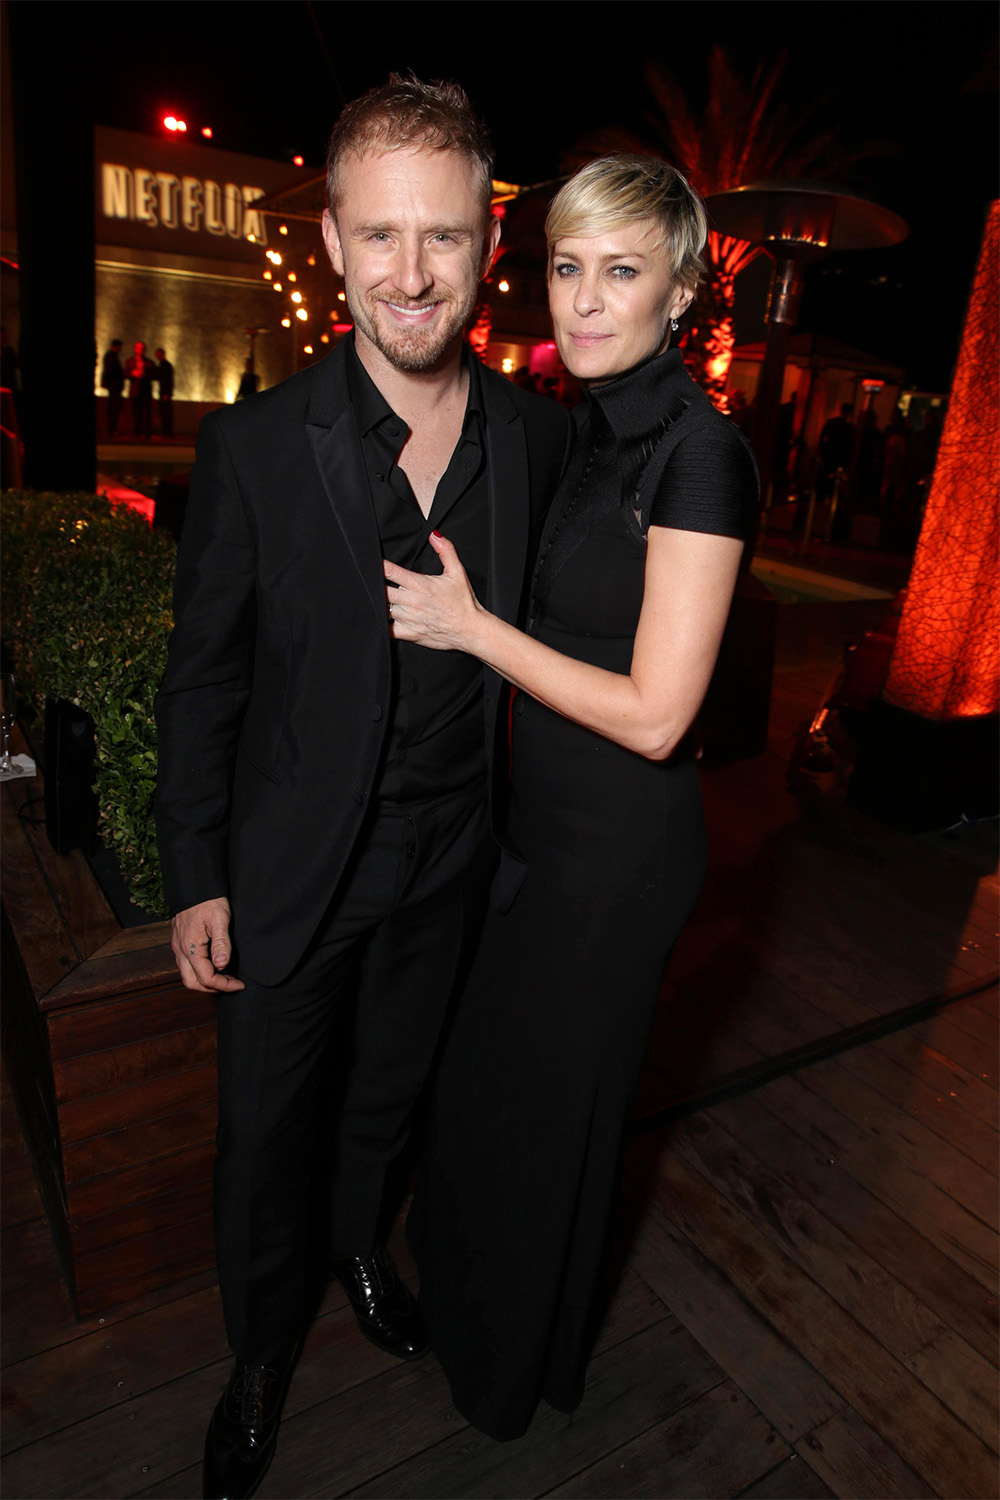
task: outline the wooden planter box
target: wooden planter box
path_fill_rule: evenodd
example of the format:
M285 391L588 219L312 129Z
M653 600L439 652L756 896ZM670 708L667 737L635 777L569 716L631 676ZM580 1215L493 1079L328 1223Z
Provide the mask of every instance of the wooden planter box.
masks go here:
M91 1316L214 1266L210 1182L216 1121L215 1006L213 998L184 990L177 976L169 946L167 921L123 930L81 853L58 857L31 818L41 817L41 778L0 786L2 817L4 1053L10 1080L78 1314Z

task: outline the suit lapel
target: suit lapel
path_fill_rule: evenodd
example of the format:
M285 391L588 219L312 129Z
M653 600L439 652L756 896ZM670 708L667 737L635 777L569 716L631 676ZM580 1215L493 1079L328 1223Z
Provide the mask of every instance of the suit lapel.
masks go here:
M329 503L378 618L385 622L386 616L382 556L373 502L356 422L350 406L344 358L338 347L317 369L317 375L306 418L306 430Z
M306 429L327 498L379 620L386 618L381 549L373 502L356 424L350 404L344 357L339 347L318 367L306 419ZM483 370L489 498L490 562L487 607L506 621L516 621L524 584L530 526L528 461L523 421L506 392L504 381L489 370Z
M488 472L490 541L490 568L486 605L491 612L512 623L516 620L524 584L530 526L529 481L527 453L523 422L506 392L504 382L487 369L482 374L487 421L486 428Z

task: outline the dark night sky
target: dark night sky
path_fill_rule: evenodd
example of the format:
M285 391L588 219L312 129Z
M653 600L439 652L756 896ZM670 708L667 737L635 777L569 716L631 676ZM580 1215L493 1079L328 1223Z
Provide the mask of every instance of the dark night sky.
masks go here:
M878 152L846 173L845 184L902 214L911 223L911 240L894 250L842 256L811 276L802 322L904 364L911 382L947 387L987 203L997 193L996 8L980 0L762 3L580 0L456 0L452 3L332 3L283 0L69 4L47 0L12 0L32 7L33 19L81 58L81 107L92 94L97 122L153 133L167 110L183 111L193 130L210 123L216 145L280 159L301 151L310 165L320 165L330 126L342 101L381 81L392 68L460 80L491 127L497 151L497 176L524 183L557 176L563 153L586 131L614 123L640 130L649 100L643 77L647 60L664 60L697 102L710 48L721 41L749 73L760 57L789 50L784 96L796 113L821 102L813 124L834 128L846 149L876 141Z

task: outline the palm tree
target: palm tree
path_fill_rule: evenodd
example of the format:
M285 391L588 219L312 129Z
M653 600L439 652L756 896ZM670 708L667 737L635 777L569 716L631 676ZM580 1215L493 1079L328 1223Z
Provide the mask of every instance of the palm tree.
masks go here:
M648 65L646 79L655 107L646 113L647 139L614 127L590 134L578 144L568 164L575 168L593 157L613 151L637 151L664 157L681 170L703 196L768 178L825 177L834 167L840 173L853 160L837 150L833 131L802 136L807 116L792 117L789 106L776 98L788 54L760 62L749 79L743 76L723 46L714 46L708 59L708 87L703 111L697 114L680 85L661 62ZM708 273L698 296L684 352L696 378L720 409L727 410L725 386L733 348L732 316L736 276L762 252L757 245L710 231L706 249Z

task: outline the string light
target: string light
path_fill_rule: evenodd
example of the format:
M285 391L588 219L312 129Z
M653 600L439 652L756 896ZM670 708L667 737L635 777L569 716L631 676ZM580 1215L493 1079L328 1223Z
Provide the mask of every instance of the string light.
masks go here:
M300 320L305 321L308 315L306 309L300 307L297 310L295 316Z
M263 278L267 281L271 281L273 278L271 270L265 270L263 273Z
M289 282L295 282L297 279L296 273L293 271L289 271L287 274L287 278Z
M291 328L291 321L289 317L284 317L281 321L281 326L285 328Z
M279 233L283 235L287 235L289 231L287 225L279 225Z
M303 352L308 355L312 355L314 351L312 344L306 344L303 348Z
M296 290L291 295L291 300L296 303L302 303L302 294Z

